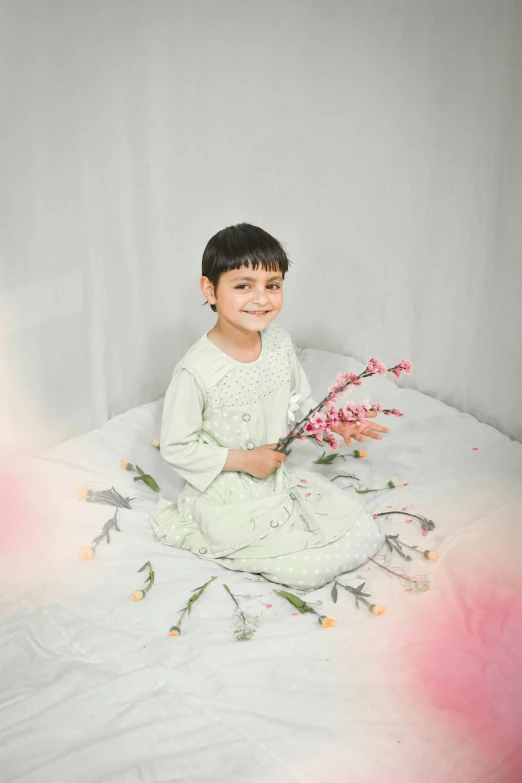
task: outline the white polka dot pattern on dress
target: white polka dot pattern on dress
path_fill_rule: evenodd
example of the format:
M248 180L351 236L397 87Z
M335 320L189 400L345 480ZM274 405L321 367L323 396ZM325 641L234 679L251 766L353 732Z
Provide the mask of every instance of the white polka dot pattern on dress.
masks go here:
M260 360L254 364L248 364L244 367L234 365L218 383L206 390L206 404L211 409L220 409L227 407L252 404L261 400L290 381L292 372L290 357L293 349L290 337L278 324L271 324L264 330L262 351ZM223 418L227 416L227 411L222 411ZM214 426L220 427L219 422L214 422Z

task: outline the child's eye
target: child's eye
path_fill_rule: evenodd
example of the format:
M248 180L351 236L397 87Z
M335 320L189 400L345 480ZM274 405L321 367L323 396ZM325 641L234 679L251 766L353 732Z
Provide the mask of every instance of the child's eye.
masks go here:
M237 289L242 289L248 287L248 284L239 284L234 287ZM270 284L269 283L268 288L274 288L279 289L281 285L277 284Z

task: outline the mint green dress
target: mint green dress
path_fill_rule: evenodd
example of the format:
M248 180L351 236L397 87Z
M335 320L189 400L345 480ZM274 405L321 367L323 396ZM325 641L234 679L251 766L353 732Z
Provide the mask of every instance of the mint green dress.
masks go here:
M258 479L242 472L223 471L229 449L250 449L276 441L290 430L294 417L298 421L316 405L307 379L293 347L289 334L280 325L272 323L261 332L261 353L255 361L247 363L236 361L221 350L204 334L176 366L165 397L159 448L163 457L187 483L175 503L161 497L149 520L159 540L231 569L260 575L272 581L301 590L319 588L342 573L360 566L382 546L384 538L371 515L333 483L315 472L301 468L289 469L284 462L266 479ZM315 456L314 447L310 444L310 461Z

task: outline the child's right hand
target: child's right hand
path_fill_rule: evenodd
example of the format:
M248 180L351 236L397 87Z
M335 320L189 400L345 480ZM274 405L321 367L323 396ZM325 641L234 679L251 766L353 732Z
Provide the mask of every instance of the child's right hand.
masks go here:
M280 463L286 460L287 455L283 453L274 450L278 444L274 443L255 448L246 453L246 457L247 463L245 472L259 479L265 479L278 467Z

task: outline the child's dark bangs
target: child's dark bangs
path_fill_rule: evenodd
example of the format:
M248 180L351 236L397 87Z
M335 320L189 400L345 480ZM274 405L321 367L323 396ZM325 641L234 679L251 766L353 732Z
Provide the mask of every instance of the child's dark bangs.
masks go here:
M277 256L276 257L272 256L268 258L254 256L245 261L245 265L250 265L255 270L261 268L270 272L280 272L283 277L288 270L288 260L285 255L284 259Z

